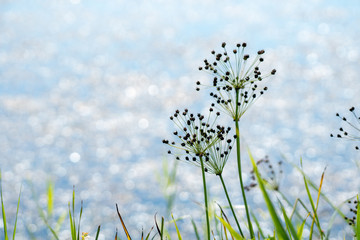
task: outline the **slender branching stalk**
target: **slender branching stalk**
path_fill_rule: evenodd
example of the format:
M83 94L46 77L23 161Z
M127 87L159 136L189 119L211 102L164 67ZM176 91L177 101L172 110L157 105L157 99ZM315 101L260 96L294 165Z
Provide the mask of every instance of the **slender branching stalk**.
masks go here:
M206 218L207 232L207 236L206 236L208 240L210 240L210 224L209 219L208 206L207 191L206 182L205 173L205 169L203 159L200 155L200 160L202 176L203 186L204 194L205 208Z
M242 231L234 210L229 196L228 193L225 183L223 179L222 174L220 174L218 175L220 179L226 196L229 204L230 209L231 209L233 215L239 231L242 237L244 237L244 235Z
M235 117L234 121L235 121L236 142L237 158L238 173L241 191L242 192L243 200L245 208L248 225L250 233L250 238L255 238L254 233L251 221L249 210L245 193L242 175L241 158L241 151L240 146L241 148L240 141L240 134L239 125L240 117L238 117L239 109L238 104L236 104ZM240 101L239 100L239 89L236 89L236 102Z

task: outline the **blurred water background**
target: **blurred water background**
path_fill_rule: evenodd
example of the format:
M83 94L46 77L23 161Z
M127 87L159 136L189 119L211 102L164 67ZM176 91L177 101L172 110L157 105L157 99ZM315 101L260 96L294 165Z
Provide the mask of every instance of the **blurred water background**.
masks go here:
M46 182L52 180L55 184L55 217L66 211L75 184L77 207L84 200L82 230L94 236L97 226L102 224L101 239L112 239L117 227L122 232L115 208L117 202L132 235L137 239L143 227L146 232L152 226L155 212L160 216L165 214L165 201L156 178L156 172L161 172L163 158L172 161L160 140L170 137L174 127L168 117L177 109L188 108L199 112L210 104L206 91L195 92L195 83L199 78L203 82L211 79L198 69L213 49L219 50L222 41L226 41L230 49L238 42L247 42L249 55L260 49L266 49L264 68L277 68L277 75L266 82L269 90L245 115L241 123L242 138L257 159L267 155L276 162L285 156L290 163L298 164L301 155L306 170L315 182L319 182L322 170L327 166L323 189L337 205L359 191L359 174L355 163L358 157L352 142L340 141L329 137L341 124L335 113L347 114L347 109L352 106L359 107L360 4L358 0L338 1L334 0L218 1L208 0L190 1L136 0L132 1L58 0L48 1L0 0L0 160L4 198L11 230L15 214L18 191L22 187L17 239L29 239L29 232L39 239L49 239L48 233L38 214L32 191L32 185L42 207L46 206ZM192 215L196 218L203 212L197 203L203 201L198 168L180 162L177 189L178 193L173 212L176 217ZM303 196L303 184L299 175L288 163L280 186L292 197ZM231 159L225 169L225 177L235 203L241 204L234 164ZM215 176L209 176L211 196L221 204L227 205ZM249 192L253 210L259 212L263 205L258 192ZM185 239L192 239L190 218L179 221ZM70 233L67 220L60 233L61 239L67 239ZM332 234L335 240L343 237L345 227L341 227ZM249 164L245 162L245 169L250 170ZM344 225L338 217L335 222Z

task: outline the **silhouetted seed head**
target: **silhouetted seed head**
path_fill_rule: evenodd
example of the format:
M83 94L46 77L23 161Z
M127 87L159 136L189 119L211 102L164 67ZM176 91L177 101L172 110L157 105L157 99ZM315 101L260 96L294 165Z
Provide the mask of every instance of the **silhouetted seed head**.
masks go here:
M339 130L338 134L336 134L336 137L354 141L359 142L360 142L360 120L355 110L355 107L352 107L348 109L351 113L353 116L353 118L347 118L343 116L342 116L338 113L336 113L336 116L342 120L346 125L346 127L340 127ZM355 146L355 150L359 150L359 146ZM330 137L334 137L334 133L333 135L331 132Z
M174 115L178 116L172 119L179 128L178 131L174 131L173 135L179 139L179 143L175 143L174 140L170 145L168 140L163 140L163 143L180 150L184 151L186 154L183 159L188 162L191 157L193 164L200 166L201 159L205 161L204 163L207 169L207 172L219 175L221 174L231 151L233 143L227 136L231 129L220 125L214 125L216 117L212 117L215 119L210 123L211 115L214 109L210 108L209 111L209 118L197 112L196 116L192 113L188 113L187 108L180 114L180 110L176 110ZM220 153L215 155L213 149L220 149ZM216 112L214 116L219 116L221 112ZM174 154L169 149L168 154Z
M282 163L280 160L278 163L275 169L267 155L265 157L261 159L256 162L257 168L259 172L261 177L264 181L266 183L266 187L267 187L272 190L277 191L279 190L279 185L281 178L282 174L282 170L281 167ZM250 176L251 180L249 184L246 186L248 190L250 190L256 186L255 170L254 169L250 171Z
M224 47L225 49L226 44L224 41L222 44L223 49Z
M355 225L357 213L358 202L356 200L352 201L350 200L348 201L349 209L349 214L345 214L348 216L344 216L345 221L347 221L349 225Z
M259 89L257 83L270 76L275 74L276 70L274 68L271 72L264 74L262 73L259 66L264 59L262 55L266 52L263 50L259 50L257 55L254 57L250 63L246 64L245 61L249 61L251 55L244 53L244 48L246 47L246 43L236 45L238 49L234 49L232 54L228 53L225 48L226 44L224 42L221 46L224 50L220 52L211 51L215 58L215 60L211 65L207 60L204 69L212 75L214 76L211 87L213 87L221 93L219 95L211 94L214 99L214 103L218 104L220 108L231 116L234 120L238 120L245 112L264 92L268 88ZM236 94L240 94L239 98L235 98ZM243 48L240 52L239 47L242 46Z

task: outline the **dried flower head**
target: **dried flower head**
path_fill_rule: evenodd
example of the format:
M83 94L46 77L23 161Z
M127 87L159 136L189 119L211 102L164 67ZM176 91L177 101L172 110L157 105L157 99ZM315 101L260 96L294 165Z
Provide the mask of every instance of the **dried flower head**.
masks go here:
M276 166L274 166L268 156L265 156L265 157L257 161L256 164L258 168L261 175L262 179L268 188L275 191L278 191L280 186L280 181L283 173L282 166L282 161L278 161ZM254 170L250 171L250 176L251 180L250 182L247 186L243 187L248 191L257 186L257 184Z
M356 200L350 200L348 201L349 207L349 213L344 218L348 223L351 227L351 225L355 225L356 221L357 212L358 208L358 201Z
M339 132L336 134L330 134L330 137L333 137L342 138L354 141L360 142L360 116L359 118L355 111L355 107L351 107L349 110L353 116L354 119L351 121L346 118L347 117L342 116L338 113L335 115L348 125L346 126L350 126L349 130L345 130L347 129L345 127L341 127L339 128ZM359 146L355 146L355 150L359 150Z
M214 120L211 120L211 116L214 112L213 108L209 108L209 117L206 117L200 113L196 114L189 113L186 108L182 113L178 109L170 118L178 128L178 131L174 131L173 135L177 137L180 143L176 143L175 141L163 140L163 143L180 150L186 154L182 158L176 155L176 160L183 160L194 164L200 167L200 159L204 160L205 171L211 173L218 175L222 173L224 167L227 161L232 148L233 142L231 138L227 138L231 129L230 127L226 128L224 126L216 125L215 122L220 113L216 111ZM167 153L174 154L170 149Z
M204 61L205 67L199 67L199 70L203 70L209 73L214 77L213 80L212 87L216 88L216 92L211 92L210 94L223 111L232 116L234 120L238 120L255 101L260 96L267 90L267 87L260 88L257 83L277 72L274 68L270 73L264 74L260 70L260 65L264 60L263 55L266 51L262 50L258 50L256 57L252 61L249 55L245 53L246 43L238 44L231 54L236 59L232 60L226 48L226 43L222 43L222 53L211 52L213 53L215 59L211 62L206 59ZM196 90L200 90L199 86L201 84L198 80Z

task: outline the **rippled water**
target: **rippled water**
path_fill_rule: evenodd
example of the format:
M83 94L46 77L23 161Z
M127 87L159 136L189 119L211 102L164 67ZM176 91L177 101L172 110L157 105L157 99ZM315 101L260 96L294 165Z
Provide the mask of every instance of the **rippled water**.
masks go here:
M28 239L26 228L40 238L46 239L46 232L37 212L31 185L38 196L40 205L45 208L46 204L45 188L48 180L55 181L55 216L65 211L75 184L77 202L84 201L82 229L94 235L97 225L102 224L102 239L112 239L116 228L121 228L114 209L117 202L133 235L138 235L142 227L146 230L152 226L154 214L165 215L165 202L155 176L160 171L167 149L161 143L161 139L169 137L173 127L168 118L176 108L188 107L197 110L205 108L210 101L205 92L194 92L196 80L206 81L207 75L197 70L212 49L219 49L221 42L226 41L229 46L238 42L247 41L249 54L263 48L267 51L264 66L278 69L277 75L266 83L270 90L248 112L241 123L243 139L258 159L267 154L276 162L283 154L292 163L298 164L301 155L304 160L304 167L317 183L323 169L327 166L324 188L337 204L348 197L354 196L359 189L358 173L354 163L358 159L353 143L329 138L329 133L340 127L340 121L335 116L336 111L346 115L348 107L359 104L359 16L360 4L356 1L241 1L128 1L61 0L55 1L18 1L2 0L0 6L0 159L8 221L13 222L19 190L22 186L18 239ZM196 202L203 202L198 169L179 163L179 195L173 213L178 216L202 212ZM292 198L303 195L301 179L292 167L287 167L283 182ZM232 190L234 199L240 198L232 167L234 163L229 161L225 177ZM214 177L208 177L213 186L210 190L218 202L226 204ZM248 196L257 206L261 206L258 194L254 193ZM188 227L189 219L185 219L183 226L185 236L191 237ZM64 226L60 239L66 239L69 233Z

